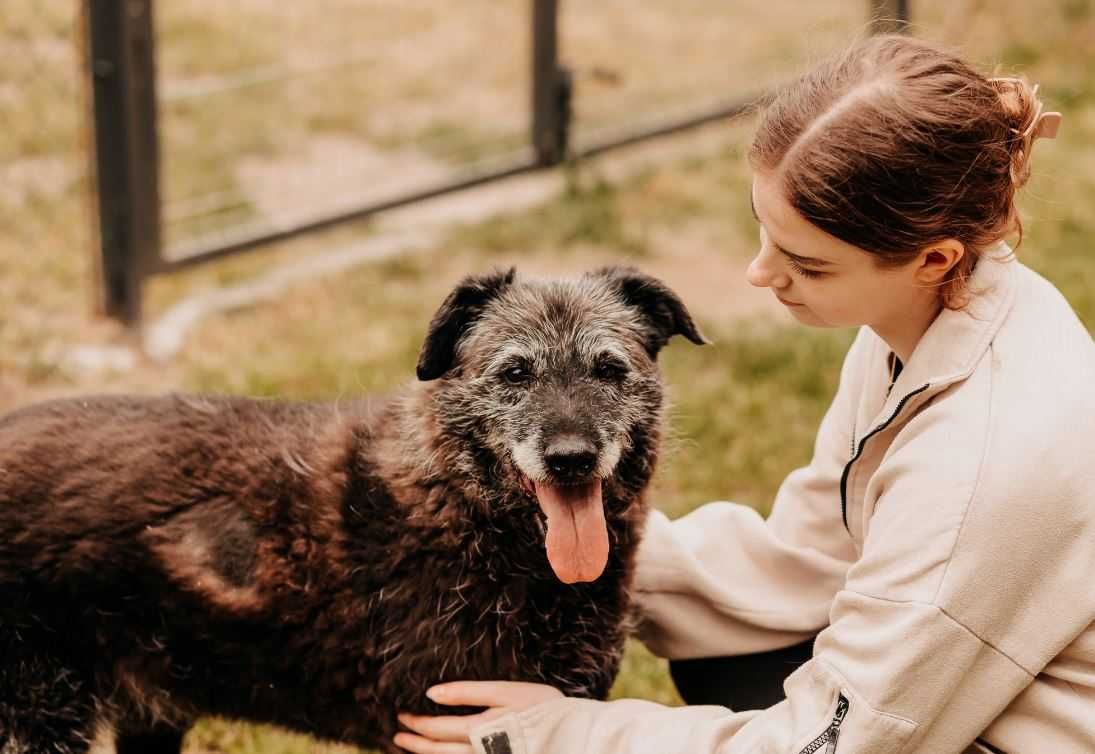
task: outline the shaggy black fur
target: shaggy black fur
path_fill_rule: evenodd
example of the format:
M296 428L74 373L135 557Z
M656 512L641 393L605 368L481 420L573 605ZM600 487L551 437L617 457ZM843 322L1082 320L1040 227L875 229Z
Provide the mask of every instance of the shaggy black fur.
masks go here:
M639 384L642 407L627 424L623 454L603 489L612 550L607 569L594 583L561 584L548 565L536 506L509 460L484 439L492 421L458 402L440 399L476 368L460 361L456 343L500 291L517 285L511 274L467 281L476 291L458 290L434 320L418 371L427 380L389 400L324 405L225 397L93 397L40 404L0 417L0 752L82 752L98 724L116 728L120 752L178 752L182 734L196 717L208 714L273 723L329 739L391 750L397 710L439 713L423 692L437 682L460 679L511 679L550 683L571 696L603 698L614 680L625 637L630 575L644 509L641 496L655 465L662 399L652 358ZM612 271L597 284L617 294L620 322L638 322L633 342L646 349L678 332L703 341L674 296L636 273Z

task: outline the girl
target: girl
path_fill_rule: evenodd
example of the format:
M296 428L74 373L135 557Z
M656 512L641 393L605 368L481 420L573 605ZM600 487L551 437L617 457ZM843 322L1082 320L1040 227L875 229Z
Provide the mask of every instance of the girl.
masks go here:
M1061 115L1044 112L1036 90L1021 79L985 78L944 48L900 35L865 39L780 92L766 109L750 152L753 210L760 224L760 250L748 269L749 283L769 288L797 320L809 325L861 328L843 366L838 392L821 425L812 462L785 479L768 520L741 504L711 503L674 522L654 511L639 552L635 588L643 619L639 634L655 652L679 660L671 665L685 701L727 705L668 708L638 700L603 702L565 698L548 686L505 683L451 683L430 690L436 702L490 707L468 717L402 717L410 732L397 735L396 744L418 754L534 754L809 753L1095 752L1095 427L1095 343L1055 287L1015 260L1002 239L1021 228L1013 196L1027 179L1033 142L1055 134Z

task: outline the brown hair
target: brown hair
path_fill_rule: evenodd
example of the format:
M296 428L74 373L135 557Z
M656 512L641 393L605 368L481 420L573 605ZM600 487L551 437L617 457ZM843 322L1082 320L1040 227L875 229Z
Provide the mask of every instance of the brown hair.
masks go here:
M1022 242L1022 226L1014 204L1014 193L1029 177L1030 136L1023 136L1038 115L1037 91L1021 78L986 78L945 47L897 33L864 38L777 92L764 111L748 157L754 170L779 174L786 199L806 220L834 237L872 253L881 266L905 264L930 243L953 237L964 244L967 253L949 274L941 290L944 307L959 308L965 304L966 281L982 251L1016 230Z

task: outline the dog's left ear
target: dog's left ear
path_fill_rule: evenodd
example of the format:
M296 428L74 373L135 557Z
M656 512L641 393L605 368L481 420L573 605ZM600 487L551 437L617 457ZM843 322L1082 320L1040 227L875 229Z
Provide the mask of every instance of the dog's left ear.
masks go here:
M589 275L604 279L616 290L626 303L639 309L649 323L648 353L654 358L671 337L679 334L698 345L704 345L710 342L699 330L682 301L671 289L659 280L632 267L611 266L594 271Z
M469 327L480 315L488 302L495 298L514 281L516 270L512 267L508 270L499 270L484 275L465 277L446 298L431 320L425 341L420 352L416 373L420 380L427 381L439 378L450 369L454 361L457 343Z

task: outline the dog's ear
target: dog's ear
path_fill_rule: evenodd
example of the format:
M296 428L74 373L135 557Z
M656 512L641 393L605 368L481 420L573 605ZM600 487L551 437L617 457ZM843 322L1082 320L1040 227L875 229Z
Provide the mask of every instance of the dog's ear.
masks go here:
M508 270L500 270L479 276L469 276L463 279L446 298L432 319L420 353L416 372L420 380L427 381L439 378L451 368L455 355L456 345L468 328L481 314L487 303L496 297L514 281L516 270L512 267Z
M610 266L593 271L590 275L604 279L622 298L629 305L637 308L644 316L649 326L649 335L646 346L651 358L655 357L673 335L682 335L695 344L702 345L710 342L699 330L682 301L671 289L659 280L632 267Z

